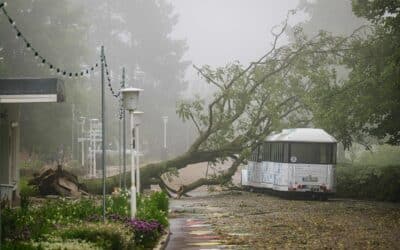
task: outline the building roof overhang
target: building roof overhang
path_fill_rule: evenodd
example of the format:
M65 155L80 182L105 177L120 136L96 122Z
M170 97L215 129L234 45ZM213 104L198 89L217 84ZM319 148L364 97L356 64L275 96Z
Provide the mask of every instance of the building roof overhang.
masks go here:
M64 85L63 81L57 78L0 78L0 103L32 103L55 102L65 102L65 96Z

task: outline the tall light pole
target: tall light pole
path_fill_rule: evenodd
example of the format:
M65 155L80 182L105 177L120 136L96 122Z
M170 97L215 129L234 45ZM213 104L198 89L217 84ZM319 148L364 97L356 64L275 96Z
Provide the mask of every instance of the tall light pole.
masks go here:
M136 139L136 152L135 150L136 160L136 189L137 193L140 193L140 163L139 159L140 155L140 146L139 131L139 127L141 123L141 118L144 113L145 112L139 111L134 111L135 121L135 127L136 133L135 131Z
M105 142L105 132L106 128L105 121L105 94L104 73L105 61L104 46L101 46L101 114L102 141L102 162L101 160L102 168L102 177L103 201L102 199L103 207L102 205L103 211L103 221L105 221L105 217L106 203L105 199L106 191L106 165L105 161L106 157Z
M125 191L127 187L126 184L126 121L125 110L123 107L122 114L122 135L123 153L122 151L123 159L122 157L123 165L123 186ZM125 87L125 68L123 68L122 71L122 78L121 89L124 89ZM123 98L122 96L121 94L121 98ZM123 100L120 101L123 102ZM120 104L123 105L123 103Z
M90 169L89 174L91 178L97 177L96 176L97 171L96 166L96 153L97 143L96 143L99 139L98 140L99 135L98 133L100 132L99 121L98 119L90 119L89 135L90 145L90 160L91 158L90 165Z
M167 136L167 128L168 116L163 116L162 119L163 119L164 129L164 142L163 146L166 151L167 148L167 144L166 140Z
M74 160L74 131L75 115L75 104L72 104L72 115L71 132L71 159Z
M162 156L165 160L167 157L167 128L168 116L162 116L163 122L164 135L163 146L163 152Z
M84 139L85 141L84 134L84 130L86 117L80 117L81 123L81 164L83 168L84 164Z
M134 116L134 112L137 107L140 92L144 90L135 88L125 88L121 90L123 100L123 104L124 108L128 110L130 114L130 122L132 135L132 139L131 170L131 218L135 218L136 212L136 197L135 174L135 165L134 152L136 148L135 127Z

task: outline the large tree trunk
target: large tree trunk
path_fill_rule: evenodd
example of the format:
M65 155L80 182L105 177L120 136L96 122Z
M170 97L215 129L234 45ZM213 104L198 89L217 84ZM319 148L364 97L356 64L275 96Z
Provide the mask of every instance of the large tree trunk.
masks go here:
M178 170L186 167L191 164L210 161L211 162L222 156L227 156L234 152L232 151L198 151L196 152L187 152L182 155L169 160L164 161L156 163L151 163L140 168L141 188L148 188L152 184L160 184L160 180L162 179L162 175L172 170ZM102 194L102 179L92 179L84 181L90 193L97 194ZM115 175L106 179L106 192L110 194L113 190L112 189L119 186L119 175ZM130 179L130 172L127 172L127 184L128 188L131 184Z
M167 190L166 191L174 193L178 196L176 197L179 198L183 195L202 186L209 185L222 185L227 184L232 180L232 176L235 174L238 169L238 168L242 162L242 158L237 158L232 164L230 168L226 170L221 174L217 176L213 176L209 178L201 178L187 185L183 185L177 190L175 190L170 187L166 184L162 178L160 178L160 186L165 188Z

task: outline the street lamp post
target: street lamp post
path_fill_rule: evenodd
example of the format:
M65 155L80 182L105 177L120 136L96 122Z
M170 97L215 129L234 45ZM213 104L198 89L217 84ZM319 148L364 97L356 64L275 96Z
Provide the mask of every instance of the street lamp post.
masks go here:
M164 138L163 142L162 159L165 160L167 159L167 129L168 116L162 116L163 122L163 127L164 135L163 133Z
M121 90L123 102L123 107L129 111L131 120L131 124L132 138L131 171L131 218L135 218L136 212L136 197L135 176L135 165L134 152L136 147L135 142L136 138L135 137L135 131L134 112L137 107L140 92L144 90L141 89L135 88L125 88Z
M136 133L135 131L136 139L136 143L137 141L135 154L136 156L136 189L137 193L140 193L140 164L139 160L140 154L140 148L139 131L139 127L141 123L141 118L144 113L145 112L139 111L134 111L135 121L135 127Z
M168 116L163 116L162 119L163 119L164 129L164 142L163 146L165 151L167 148L167 144L166 140L167 134L166 136L167 131L167 128Z
M84 130L86 117L80 117L81 121L81 164L83 168L84 164L84 139L85 141L84 134Z

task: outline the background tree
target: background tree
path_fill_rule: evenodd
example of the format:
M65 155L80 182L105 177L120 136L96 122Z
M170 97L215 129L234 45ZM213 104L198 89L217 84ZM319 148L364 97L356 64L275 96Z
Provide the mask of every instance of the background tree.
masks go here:
M105 46L108 64L110 65L111 75L114 91L120 88L120 78L122 66L126 66L128 83L134 83L133 71L138 65L146 74L144 82L134 82L135 86L145 88L143 96L146 127L141 127L144 133L146 151L158 152L161 148L162 128L161 116L166 114L171 117L168 124L172 131L182 131L183 124L176 119L175 108L177 98L186 85L182 79L186 65L181 59L186 47L184 41L176 41L169 36L178 18L173 13L172 6L165 1L104 1L100 4L96 1L78 1L74 0L52 1L47 0L29 1L16 0L8 4L7 11L13 17L24 34L41 53L55 64L63 66L68 70L74 71L99 60L99 50L101 45ZM36 152L47 157L54 154L60 145L70 149L72 133L77 138L79 125L77 120L81 115L90 118L100 118L100 93L99 74L95 73L93 78L74 79L64 78L67 95L67 103L57 104L22 105L21 137L23 150ZM52 75L47 68L37 66L33 53L24 49L24 43L15 39L16 35L4 15L0 15L1 55L0 69L2 77L48 77ZM117 141L119 111L118 102L107 89L107 144ZM186 139L178 136L174 143L182 147L177 149L182 151ZM75 121L72 121L72 104L75 105ZM51 116L52 122L43 123ZM154 100L162 104L156 106Z
M6 9L23 33L37 50L45 57L49 59L53 64L71 71L79 69L83 63L90 63L84 59L87 54L86 42L80 37L84 37L86 27L83 12L79 5L65 0L57 1L45 0L27 1L17 0L9 3ZM67 79L65 83L67 94L67 102L60 104L49 104L21 105L21 145L24 150L39 152L48 155L54 153L60 144L70 145L71 131L71 102L75 96L79 95L80 85L73 79ZM0 13L0 44L2 61L1 62L1 77L51 77L48 67L41 67L39 62L35 58L32 51L28 51L21 39L17 40L16 35L5 15Z
M168 124L168 133L170 138L174 138L171 148L173 156L184 150L185 138L179 135L185 127L175 114L176 102L182 92L186 88L186 84L183 80L184 73L188 63L181 59L186 49L185 41L172 39L170 35L178 19L171 4L164 0L158 1L154 0L146 1L140 0L104 1L100 4L95 0L85 1L85 7L91 25L89 36L91 45L99 41L103 41L107 51L109 65L111 66L114 89L118 89L122 66L127 68L127 83L146 90L141 94L141 104L140 109L145 112L142 129L144 144L142 148L148 153L144 156L159 159L162 145L162 116L167 114L170 118ZM109 139L118 138L117 122L118 104L117 100L109 95L108 103L113 105L108 105ZM135 81L134 71L138 66L145 74L144 81Z
M400 134L399 130L400 118L400 75L399 71L400 65L399 29L400 19L399 14L400 3L396 1L389 1L380 0L376 1L353 1L353 10L356 15L368 19L371 23L367 32L353 40L339 65L347 69L348 75L329 90L315 93L317 97L313 107L315 125L325 128L332 133L348 147L353 140L362 143L367 135L375 136L385 142L396 145L400 144Z

